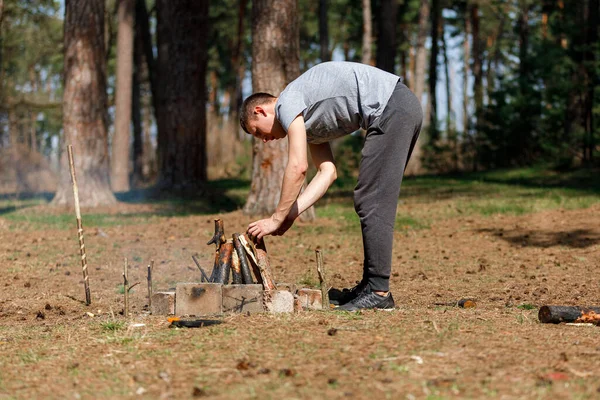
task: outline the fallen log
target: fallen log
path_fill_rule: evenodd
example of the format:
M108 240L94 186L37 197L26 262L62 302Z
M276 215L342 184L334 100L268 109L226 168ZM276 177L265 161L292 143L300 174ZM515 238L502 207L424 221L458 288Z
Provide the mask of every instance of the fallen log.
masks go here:
M239 260L242 279L242 283L247 284L254 284L250 270L249 261L243 246L240 240L241 237L239 233L233 233L233 243Z
M552 323L557 324L563 322L592 322L589 320L594 320L599 313L600 315L600 307L589 307L567 306L542 306L539 311L538 316L541 323Z

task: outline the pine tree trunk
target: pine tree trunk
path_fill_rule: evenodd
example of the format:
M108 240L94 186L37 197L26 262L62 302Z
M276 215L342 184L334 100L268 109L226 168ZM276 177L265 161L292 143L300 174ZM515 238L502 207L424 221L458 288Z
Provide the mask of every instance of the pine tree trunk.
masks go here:
M397 49L396 42L397 18L398 4L396 0L381 0L380 3L378 23L378 34L376 50L376 67L395 74L395 62Z
M428 36L427 29L429 21L430 9L430 0L421 0L421 3L419 13L419 19L416 46L415 74L414 83L414 92L418 99L422 102L425 85L425 78L426 52L425 43Z
M135 8L135 0L118 0L118 23L117 46L116 82L115 95L115 114L114 133L112 143L111 172L111 185L114 192L125 192L130 190L129 179L130 128L131 119L133 59Z
M439 23L441 15L439 0L432 0L431 7L431 50L429 68L429 83L430 109L430 119L431 123L429 133L430 131L429 143L435 143L438 139L437 102L437 94L436 89L438 76L437 72L438 64L437 59L439 52Z
M141 86L141 82L143 75L144 68L143 53L143 44L140 30L136 28L134 35L134 50L133 59L134 67L132 85L132 111L133 141L133 184L136 185L144 181L142 172L143 162L143 144L142 121Z
M284 89L287 84L299 76L299 28L297 16L296 0L254 0L252 7L252 86L254 92L266 92L277 96ZM273 213L279 201L283 176L288 159L287 146L287 140L272 141L265 143L253 137L253 164L251 189L243 211L247 214L254 216L261 215L265 216ZM314 209L312 208L303 213L304 219L314 219Z
M440 36L442 47L443 56L444 62L445 84L446 94L447 94L446 99L447 106L446 113L446 129L449 134L454 130L453 121L452 94L451 85L452 81L450 71L450 65L448 57L448 52L446 40L445 35L445 23L442 18L440 30L441 32Z
M594 112L594 106L595 88L597 85L597 51L593 51L598 48L598 28L600 21L599 14L600 0L589 0L588 6L586 30L586 48L585 63L587 75L586 84L587 85L584 114L584 127L586 134L584 149L584 162L590 164L593 162L594 150L596 147L595 139Z
M116 199L110 189L108 155L106 92L106 66L104 34L104 16L105 4L103 0L88 0L84 1L66 0L65 5L64 36L64 76L63 113L64 144L74 146L75 166L79 188L80 203L82 207L91 207L116 203ZM73 204L73 197L66 148L62 149L60 182L52 204L57 205Z
M207 179L206 146L206 117L205 102L207 54L208 20L208 0L182 0L175 2L167 0L158 0L156 4L157 12L157 28L158 60L157 81L161 83L160 97L161 99L162 127L159 123L159 179L158 186L164 189L183 189L196 187Z
M471 49L469 41L469 38L471 34L471 23L469 15L469 5L467 1L467 10L465 14L464 23L463 57L463 127L464 137L468 137L470 127L469 108L469 104L468 81L470 69Z
M362 47L362 63L367 64L372 64L372 21L371 4L371 0L362 0L363 20Z
M319 32L320 50L320 54L321 62L325 62L331 59L329 48L328 18L328 0L319 0Z
M482 56L480 34L480 22L479 9L478 5L474 4L471 9L472 36L473 40L472 50L473 52L473 73L474 79L473 88L475 107L475 115L477 124L481 123L481 115L483 108L483 84L482 86L483 79Z

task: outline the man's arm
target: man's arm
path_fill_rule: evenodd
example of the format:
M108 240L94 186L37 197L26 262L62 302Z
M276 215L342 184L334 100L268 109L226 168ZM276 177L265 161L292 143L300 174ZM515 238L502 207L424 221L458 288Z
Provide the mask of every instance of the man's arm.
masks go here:
M312 158L314 163L317 168L317 172L305 190L301 193L284 222L274 234L275 236L283 235L293 224L295 220L300 214L313 205L322 197L333 182L337 178L337 174L333 155L329 143L311 144L309 146Z
M247 232L254 238L260 239L264 236L276 232L282 225L290 213L295 204L305 179L308 166L307 153L306 133L303 116L299 114L290 125L287 133L288 141L288 162L285 169L284 174L280 199L274 214L270 218L252 222L249 226Z
M307 154L307 144L306 133L303 116L299 115L290 125L287 136L288 138L288 162L284 174L280 199L278 205L272 218L277 222L281 224L290 212L299 194L305 179L308 167Z
M337 173L330 144L327 142L322 144L310 144L309 147L314 164L317 168L317 172L307 187L300 195L298 199L298 215L316 203L325 193L337 177Z

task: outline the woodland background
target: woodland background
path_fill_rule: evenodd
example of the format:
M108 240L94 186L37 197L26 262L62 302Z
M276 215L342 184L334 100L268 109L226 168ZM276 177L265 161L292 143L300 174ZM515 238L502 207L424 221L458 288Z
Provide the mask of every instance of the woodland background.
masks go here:
M53 204L66 204L72 201L69 173L66 167L66 145L73 144L83 206L115 203L114 193L149 187L195 193L215 178L235 178L253 182L244 210L250 214L267 214L277 203L286 143L256 143L239 128L237 112L243 98L254 91L280 92L286 84L311 66L330 59L364 62L398 74L422 101L426 126L408 172L412 174L454 173L536 165L559 170L598 166L598 58L599 0L540 0L253 0L179 0L88 0L84 1L0 0L0 183L4 193L55 192ZM334 143L341 181L355 178L362 137L359 133Z

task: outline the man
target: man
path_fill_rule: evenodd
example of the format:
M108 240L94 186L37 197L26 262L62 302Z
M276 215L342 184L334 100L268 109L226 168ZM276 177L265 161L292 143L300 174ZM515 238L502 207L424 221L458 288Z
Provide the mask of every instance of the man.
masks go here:
M419 101L397 76L367 65L348 62L326 62L313 67L289 84L278 97L263 93L256 93L246 99L242 105L240 124L246 132L266 142L288 137L289 151L288 163L285 170L280 200L274 214L269 218L250 223L247 234L259 240L266 235L282 235L289 229L297 217L321 198L336 178L336 169L329 141L362 128L367 131L354 196L355 209L360 219L363 239L364 261L362 281L353 288L331 293L332 303L339 304L339 309L351 311L374 308L387 310L394 308L394 301L389 289L392 255L393 236L397 205L403 173L419 134L422 122L422 111ZM300 194L307 170L307 145L318 171L304 191Z

